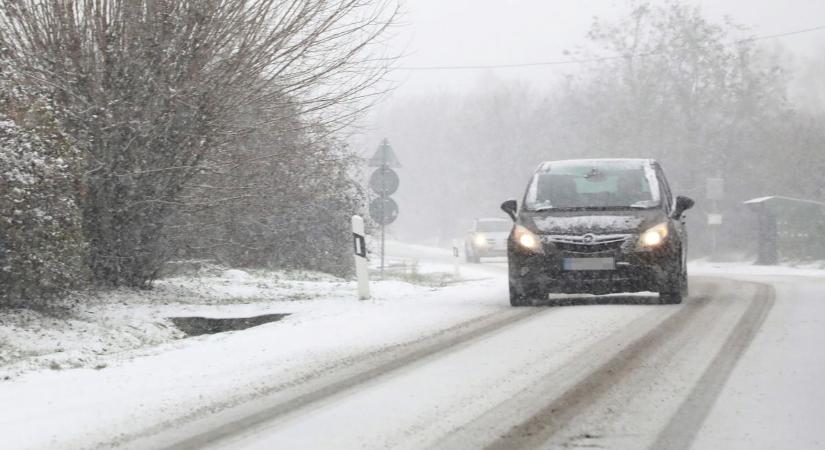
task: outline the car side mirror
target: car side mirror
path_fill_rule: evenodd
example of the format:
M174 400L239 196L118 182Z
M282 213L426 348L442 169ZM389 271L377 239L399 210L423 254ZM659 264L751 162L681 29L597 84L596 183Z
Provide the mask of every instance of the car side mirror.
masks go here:
M695 205L695 201L689 197L683 196L677 196L676 201L675 208L672 217L675 219L681 218L681 217L685 211L691 209Z
M501 209L511 217L513 221L516 221L517 201L512 199L506 201L501 204Z

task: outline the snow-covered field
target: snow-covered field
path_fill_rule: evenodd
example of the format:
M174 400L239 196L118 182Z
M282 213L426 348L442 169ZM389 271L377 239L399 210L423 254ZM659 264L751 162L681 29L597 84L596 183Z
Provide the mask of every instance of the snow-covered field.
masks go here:
M636 448L665 443L685 432L696 448L814 448L825 445L818 436L820 419L825 416L825 357L818 347L825 339L825 270L701 263L692 265L693 295L681 306L655 305L655 297L616 298L614 304L565 308L509 308L507 300L506 265L501 259L479 265L456 264L448 250L391 243L387 280L372 283L373 300L357 301L354 282L318 274L208 269L197 275L166 279L150 292L118 291L92 296L49 312L2 313L0 399L0 423L4 448L84 448L105 446L198 448L220 438L226 448L300 448L473 447L488 444L498 436L512 436L501 448L515 447L546 446L595 445L613 448ZM271 313L291 314L280 321L240 331L186 338L168 319L175 316L244 317ZM545 428L556 416L543 411L550 407L562 409L563 428ZM518 423L542 427L522 436ZM49 316L69 312L70 321Z

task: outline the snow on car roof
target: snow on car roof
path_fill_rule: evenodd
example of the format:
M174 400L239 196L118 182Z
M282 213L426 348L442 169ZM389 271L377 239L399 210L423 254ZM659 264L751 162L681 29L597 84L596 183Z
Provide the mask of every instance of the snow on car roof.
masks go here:
M821 206L825 206L825 203L812 200L792 198L793 197L777 196L767 196L753 199L743 202L743 204L754 204L763 203L774 200L781 200L793 203L799 203L812 204Z
M612 158L608 159L575 159L551 161L542 162L539 166L538 171L543 172L549 171L553 167L565 166L569 167L584 166L625 166L635 168L641 167L655 163L654 159L632 158Z

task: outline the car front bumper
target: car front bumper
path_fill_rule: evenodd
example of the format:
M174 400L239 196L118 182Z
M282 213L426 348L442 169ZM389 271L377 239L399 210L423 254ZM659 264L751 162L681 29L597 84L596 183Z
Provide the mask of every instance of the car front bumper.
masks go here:
M535 253L519 249L511 240L508 247L508 260L510 281L521 288L548 293L565 293L574 294L583 293L600 294L651 291L658 292L666 289L678 264L679 257L672 244L653 250L636 248L634 240L628 239L628 243L618 248L587 253L566 251L552 244L543 244L543 253ZM615 262L615 270L566 270L564 265L565 258L613 258Z
M474 248L474 254L480 257L504 257L508 255L507 249L483 248Z

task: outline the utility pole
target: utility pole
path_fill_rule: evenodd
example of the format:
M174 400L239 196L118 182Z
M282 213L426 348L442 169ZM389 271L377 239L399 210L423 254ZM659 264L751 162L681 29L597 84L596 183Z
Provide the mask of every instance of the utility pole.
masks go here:
M711 234L711 260L716 260L718 255L718 234L723 223L723 216L719 207L719 201L724 200L725 182L724 178L718 176L715 178L708 178L706 181L706 197L711 203L711 208L707 217L707 223L710 228Z

